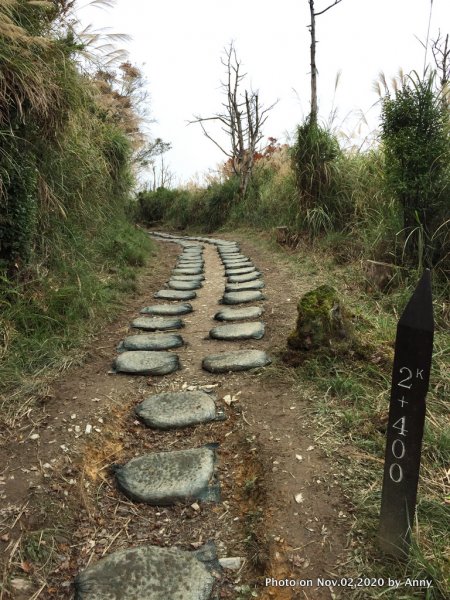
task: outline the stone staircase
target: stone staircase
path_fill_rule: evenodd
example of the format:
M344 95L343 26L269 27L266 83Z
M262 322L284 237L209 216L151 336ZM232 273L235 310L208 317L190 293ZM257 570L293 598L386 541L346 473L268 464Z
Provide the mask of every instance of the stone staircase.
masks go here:
M114 372L135 375L164 376L183 367L176 350L185 344L182 334L184 316L194 312L197 292L208 279L203 256L204 244L211 244L216 247L225 271L226 280L225 291L220 302L224 305L213 317L219 324L210 329L209 338L223 342L225 351L203 357L201 367L211 373L225 373L267 366L271 361L266 353L257 349L234 350L231 343L246 340L259 340L265 335L265 324L258 320L264 312L261 304L252 307L246 304L264 301L262 275L249 258L242 254L237 243L204 237L183 237L160 233L152 233L155 239L179 244L182 249L166 287L153 295L156 299L163 302L144 307L130 325L135 332L120 342L113 366ZM208 543L198 550L189 552L178 549L148 545L115 552L103 558L79 574L75 581L75 600L208 600L220 584L221 569L230 567L230 559L218 560L214 544ZM114 465L113 472L119 490L133 502L162 506L192 502L220 502L220 491L215 472L218 450L218 444L208 444L201 447L144 454L133 458L124 465ZM154 394L135 407L135 416L149 428L165 430L222 420L226 417L217 407L217 398L206 390L184 390Z

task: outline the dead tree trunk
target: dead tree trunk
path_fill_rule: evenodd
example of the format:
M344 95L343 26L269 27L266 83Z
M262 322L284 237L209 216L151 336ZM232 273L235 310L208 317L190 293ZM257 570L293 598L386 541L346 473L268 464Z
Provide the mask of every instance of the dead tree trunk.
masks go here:
M242 94L239 88L246 75L240 72L241 64L237 57L235 47L231 44L225 51L225 58L220 60L226 69L227 79L221 84L226 96L226 102L222 103L223 111L210 117L203 117L197 116L189 123L200 123L205 136L213 142L229 159L234 174L238 177L239 183L238 197L243 198L247 191L252 175L255 154L263 137L262 128L268 118L268 114L275 104L261 110L259 99L259 91L247 90ZM221 124L221 128L228 136L230 148L226 149L207 131L205 125L206 121L215 121Z
M317 43L316 34L316 25L315 21L316 17L326 12L343 0L337 0L326 8L318 12L315 12L314 1L316 0L308 0L310 11L310 17L311 21L308 27L311 36L310 55L310 62L311 72L310 76L311 80L311 107L309 119L310 124L313 126L317 125L318 113L317 81L316 48Z

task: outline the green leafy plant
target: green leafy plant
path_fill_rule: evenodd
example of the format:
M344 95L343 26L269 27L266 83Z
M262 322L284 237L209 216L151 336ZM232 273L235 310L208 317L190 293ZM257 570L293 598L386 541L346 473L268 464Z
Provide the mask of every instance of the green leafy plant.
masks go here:
M448 204L450 185L450 120L448 108L444 93L435 85L435 74L427 72L421 78L415 71L401 80L393 95L388 90L382 104L382 140L386 157L385 167L386 183L389 192L395 196L402 208L403 216L404 254L409 264L433 266L439 263L448 251L448 246L445 238L444 213Z

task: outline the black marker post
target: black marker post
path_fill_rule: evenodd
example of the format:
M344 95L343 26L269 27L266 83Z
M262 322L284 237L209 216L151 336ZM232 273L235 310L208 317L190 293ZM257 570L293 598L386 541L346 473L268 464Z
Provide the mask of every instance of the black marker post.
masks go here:
M408 555L415 510L419 473L422 441L426 408L425 399L428 390L433 344L434 327L430 271L426 270L420 280L398 323L395 350L386 447L379 533L380 548L386 553L400 558Z

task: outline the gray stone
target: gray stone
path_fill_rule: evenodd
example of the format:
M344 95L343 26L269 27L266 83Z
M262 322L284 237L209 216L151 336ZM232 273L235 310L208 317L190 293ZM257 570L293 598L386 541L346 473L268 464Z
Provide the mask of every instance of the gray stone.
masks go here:
M164 375L174 372L180 368L179 357L175 354L169 352L147 351L126 351L119 355L115 360L112 367L118 372L134 374L149 375Z
M134 350L144 350L151 351L166 350L183 346L183 341L181 335L173 334L155 333L157 334L147 334L128 336L121 342L118 348L119 351Z
M233 292L251 290L262 290L265 286L264 282L260 280L256 280L252 281L239 283L230 283L226 284L225 289L226 292Z
M209 486L214 472L215 458L215 447L205 447L176 451L147 454L133 459L124 465L116 468L115 475L120 489L129 497L134 500L154 505L172 505L178 502L196 499L203 499L210 500L217 499L217 491Z
M171 279L175 281L195 281L199 282L205 280L205 276L201 274L202 275L173 275L172 274Z
M249 258L241 254L234 254L232 255L228 255L222 256L223 261L230 261L228 260L237 261L246 261L250 260Z
M188 303L182 304L166 304L154 305L142 308L140 311L141 314L146 314L164 316L171 316L182 315L187 314L193 311L192 305Z
M262 276L262 273L257 271L253 271L253 272L245 274L236 275L232 275L228 276L228 282L231 283L241 283L248 282L256 280Z
M224 305L225 304L231 305L250 302L264 300L264 296L260 291L254 290L248 290L250 291L230 292L226 292L223 297L222 301Z
M233 276L244 275L249 273L256 272L256 267L252 266L250 267L235 268L229 269L227 268L225 271L226 276Z
M210 337L214 339L235 341L234 340L256 339L260 339L264 336L265 330L264 322L247 322L245 323L227 324L213 328L209 333Z
M246 262L250 262L250 258L241 256L234 256L232 257L226 257L222 258L222 260L223 264L234 263L241 264Z
M175 275L198 275L203 274L203 269L199 267L197 268L188 267L185 267L181 268L176 268L171 272Z
M258 306L252 307L234 308L226 307L220 310L214 317L216 320L223 321L238 321L250 319L257 318L261 316L263 312L263 308Z
M186 266L190 268L195 268L197 267L204 266L204 260L196 258L190 259L189 259L184 258L177 261L177 265L180 265L180 267L184 267Z
M154 294L154 298L169 300L181 300L181 301L194 299L197 295L195 291L171 290L160 290Z
M180 261L203 261L203 255L200 253L195 253L188 254L184 253L178 257L179 262Z
M219 561L220 566L224 569L235 571L239 571L245 560L243 557L223 557L225 558L220 558Z
M147 317L146 316L142 317L139 317L133 320L131 324L132 328L142 329L148 331L153 331L173 329L179 329L184 326L182 320L178 318Z
M202 263L196 263L184 262L182 263L177 263L175 266L176 269L202 269L203 271L204 264Z
M118 551L109 555L90 566L75 578L75 600L209 600L211 595L215 578L212 573L217 570L217 559L214 544L209 544L195 552L182 551L176 548L167 548L147 545Z
M265 352L257 350L238 350L240 351L228 352L215 355L210 355L203 359L202 368L212 373L225 373L231 371L242 371L265 366L271 363L271 360Z
M151 396L135 407L135 411L137 415L144 423L150 427L160 429L168 429L186 426L215 420L222 417L222 413L216 414L215 396L200 390L193 391L165 392Z
M252 267L255 265L250 261L245 261L240 262L234 261L224 261L224 265L225 269L230 269L248 267Z
M202 283L199 281L182 281L170 279L168 282L168 288L175 290L183 290L181 291L189 290L193 290L198 289L202 287Z

